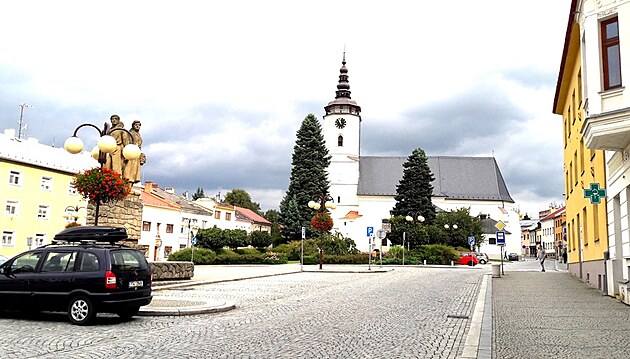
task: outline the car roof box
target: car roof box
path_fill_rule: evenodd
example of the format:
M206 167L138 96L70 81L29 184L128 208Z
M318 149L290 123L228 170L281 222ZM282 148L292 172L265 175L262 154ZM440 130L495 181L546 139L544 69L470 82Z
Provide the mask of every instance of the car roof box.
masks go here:
M76 242L86 241L109 242L111 243L126 239L128 238L126 230L124 227L94 226L76 226L64 230L55 235L54 239L55 241Z

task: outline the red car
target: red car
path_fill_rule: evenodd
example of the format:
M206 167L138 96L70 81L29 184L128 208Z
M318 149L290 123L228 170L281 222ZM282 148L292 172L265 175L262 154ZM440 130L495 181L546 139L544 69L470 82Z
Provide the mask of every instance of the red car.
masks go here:
M473 266L479 264L479 261L476 255L472 252L461 252L459 253L460 257L459 264Z

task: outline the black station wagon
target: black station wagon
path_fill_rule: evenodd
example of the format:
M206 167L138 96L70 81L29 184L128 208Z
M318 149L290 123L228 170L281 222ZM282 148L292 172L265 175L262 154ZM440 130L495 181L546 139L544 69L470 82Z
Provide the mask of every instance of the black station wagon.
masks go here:
M115 243L128 237L125 228L109 227L79 226L64 230L55 236L52 244L27 251L8 260L0 266L0 308L20 310L67 311L69 319L73 324L84 325L89 323L99 312L116 314L123 318L131 318L137 314L141 306L147 305L152 301L151 288L152 280L150 268L143 254L139 250Z

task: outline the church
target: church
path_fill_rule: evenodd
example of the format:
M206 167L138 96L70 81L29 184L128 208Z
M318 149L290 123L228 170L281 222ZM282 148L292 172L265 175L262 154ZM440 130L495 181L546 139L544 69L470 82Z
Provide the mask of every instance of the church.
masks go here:
M361 156L361 107L352 99L344 52L335 98L324 107L325 114L322 119L322 129L325 142L331 156L331 163L327 170L330 183L330 194L337 206L331 213L334 222L333 233L337 232L354 240L359 251L369 252L369 232L375 235L382 225L384 219L388 219L395 204L396 187L402 177L403 165L409 156ZM484 243L479 250L494 258L500 258L501 248L496 243L496 232L503 223L506 243L504 252L521 254L519 217L515 203L509 192L495 158L490 157L434 156L427 154L429 168L434 176L432 201L438 211L447 211L468 207L472 216L481 215L484 232ZM382 242L377 240L375 248L381 249ZM386 252L389 246L383 246L381 251ZM420 142L416 147L423 148Z

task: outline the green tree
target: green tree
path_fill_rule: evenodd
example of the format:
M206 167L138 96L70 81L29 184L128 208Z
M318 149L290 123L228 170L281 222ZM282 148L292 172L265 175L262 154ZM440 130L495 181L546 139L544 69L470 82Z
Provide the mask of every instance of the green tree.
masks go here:
M447 212L442 212L438 213L434 225L436 233L433 243L448 245L452 247L461 247L468 248L468 236L474 236L476 245L480 245L483 239L482 234L481 220L478 216L470 217L470 207L465 208L461 208ZM455 224L458 228L453 228ZM444 227L448 224L448 228Z
M244 208L249 209L257 213L260 213L260 204L252 201L249 193L242 189L234 189L225 195L224 202L228 204Z
M222 233L222 230L216 227L211 228L199 230L196 235L198 246L216 251L226 246L226 242Z
M280 214L276 209L271 209L266 211L263 215L264 218L271 222L271 240L274 245L275 246L282 243L282 237L279 222L279 218Z
M248 245L248 236L246 230L236 229L226 229L222 231L222 236L225 242L228 247L234 250L240 247L244 247Z
M268 247L272 243L271 239L271 235L267 232L263 231L255 231L251 233L250 238L250 242L253 247L261 251L264 251L266 247Z
M310 220L315 212L308 207L308 203L317 195L328 193L330 183L327 177L327 169L330 164L331 158L325 144L321 126L314 114L308 114L303 121L300 128L297 132L297 137L292 157L292 167L288 189L280 205L280 223L283 227L283 234L286 240L299 240L301 236L301 227L306 226L309 236L315 233L310 224ZM297 218L293 211L297 210ZM295 204L291 204L294 200Z
M426 154L421 148L416 148L403 165L403 175L397 187L397 193L395 197L396 203L391 214L395 216L406 216L411 212L417 212L423 216L425 220L424 224L432 224L436 215L436 211L432 201L433 188L432 183L434 177L428 165Z
M201 198L205 198L205 196L203 188L199 187L198 188L194 194L192 196L192 200L194 201Z

